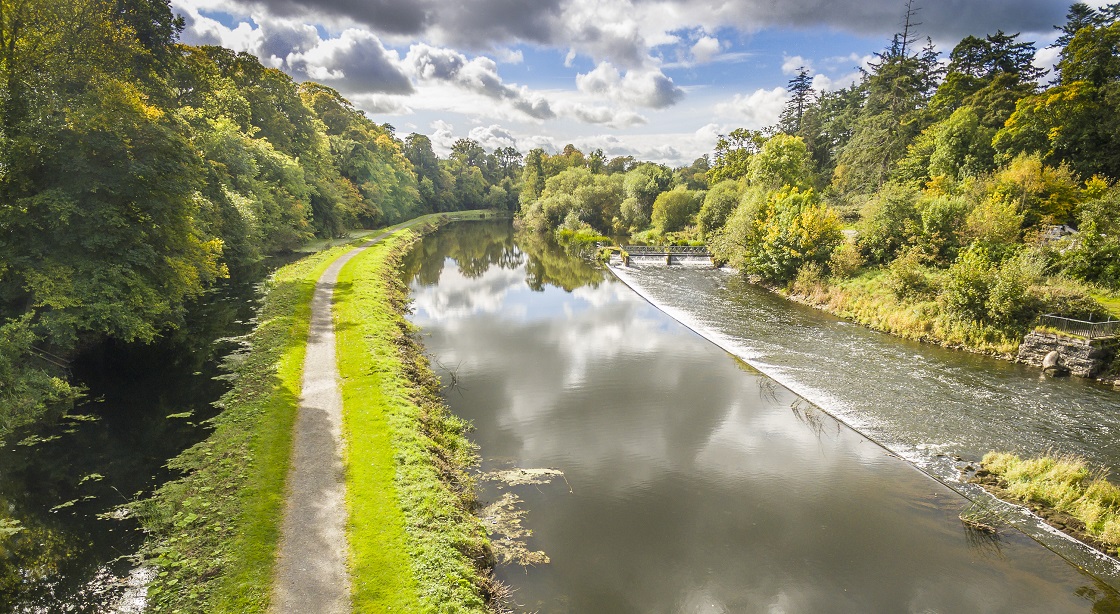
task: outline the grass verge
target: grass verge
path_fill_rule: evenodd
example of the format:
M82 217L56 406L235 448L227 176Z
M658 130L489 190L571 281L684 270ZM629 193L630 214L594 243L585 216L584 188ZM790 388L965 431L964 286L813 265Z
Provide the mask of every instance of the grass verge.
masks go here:
M329 264L352 247L340 246L282 267L267 281L256 328L245 338L244 350L226 358L234 385L218 402L223 411L212 420L214 430L210 437L170 461L169 466L185 475L164 485L135 508L150 536L141 554L158 571L148 590L148 612L264 612L268 603L272 569L280 531L284 492L310 318L310 302L316 281Z
M182 477L164 484L149 498L131 506L149 536L140 554L158 573L148 587L148 612L254 613L267 611L284 502L284 488L289 466L293 429L300 395L303 364L310 319L310 303L316 282L331 262L354 247L352 242L312 255L279 269L266 283L255 329L245 337L243 349L225 359L233 387L217 402L223 411L211 421L214 430L209 437L168 462L169 467L182 473ZM458 219L477 219L487 214L478 211L425 216L409 222L429 227Z
M486 532L472 510L476 504L472 480L464 469L476 461L475 448L464 436L469 424L450 414L439 397L439 384L403 315L408 307L407 291L398 275L400 260L418 235L407 230L353 258L341 271L335 294L336 335L343 398L349 530L354 611L465 612L486 612L497 588L488 572L493 560Z
M1027 504L1056 527L1071 533L1107 553L1116 556L1120 540L1120 488L1108 481L1104 473L1091 471L1083 460L1073 457L1056 457L1048 456L1026 459L1007 453L989 452L982 460L983 470L977 474L979 481L998 495Z

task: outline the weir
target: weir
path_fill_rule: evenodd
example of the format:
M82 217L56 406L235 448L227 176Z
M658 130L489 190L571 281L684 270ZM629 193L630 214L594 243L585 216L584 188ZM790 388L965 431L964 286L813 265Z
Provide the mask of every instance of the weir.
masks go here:
M611 259L624 266L630 266L631 262L638 263L656 263L668 266L675 265L690 265L713 266L713 261L710 253L706 247L698 246L642 246L628 245L621 247L621 252Z

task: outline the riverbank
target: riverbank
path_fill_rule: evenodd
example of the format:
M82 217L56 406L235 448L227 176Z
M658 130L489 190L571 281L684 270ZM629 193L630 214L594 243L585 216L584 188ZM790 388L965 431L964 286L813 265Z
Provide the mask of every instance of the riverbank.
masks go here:
M1070 457L1057 458L1048 456L1024 460L1013 454L991 452L984 457L978 470L972 480L999 498L1024 504L1054 528L1073 536L1103 553L1116 558L1120 544L1120 488L1108 481L1104 473L1091 471L1083 460Z
M792 301L822 310L841 318L894 336L1011 361L1015 361L1023 334L1012 334L992 326L973 322L963 322L946 314L934 295L911 299L900 299L883 279L888 273L884 271L866 271L858 276L838 281L819 279L795 281L789 288L766 286L771 291ZM1120 385L1120 356L1095 379L1103 384ZM1104 308L1113 308L1112 303L1106 304L1097 299Z
M348 244L315 254L280 269L266 282L255 329L242 340L243 349L226 359L233 385L219 402L223 412L211 421L215 431L208 438L169 462L171 468L182 472L184 477L161 486L152 497L133 506L150 536L141 554L145 563L158 571L147 592L148 611L235 612L240 613L265 612L268 607L291 452L293 428L300 396L302 371L311 312L310 303L316 281L332 262L354 247ZM423 379L405 380L415 374L402 371L382 383L402 391L431 385ZM427 231L453 219L480 217L478 211L454 215L432 215L418 220ZM382 282L385 276L374 276L368 285ZM360 576L354 575L356 589L362 584Z

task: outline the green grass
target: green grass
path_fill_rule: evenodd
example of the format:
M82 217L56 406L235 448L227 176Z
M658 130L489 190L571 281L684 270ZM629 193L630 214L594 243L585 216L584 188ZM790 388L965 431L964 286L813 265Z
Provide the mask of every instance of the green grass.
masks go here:
M982 459L983 467L997 477L1011 496L1021 501L1037 503L1068 514L1084 523L1086 533L1111 546L1120 546L1120 488L1108 481L1103 473L1093 473L1082 460L1071 457L1056 457L1046 456L1030 459L1022 459L1012 454L991 452Z
M887 287L887 271L880 269L867 269L854 277L838 281L829 281L809 292L801 294L798 298L809 304L870 328L905 338L923 341L985 353L1008 356L1016 353L1021 338L1011 337L995 328L977 323L964 323L947 316L933 297L900 299Z
M281 268L269 279L257 327L248 337L252 350L231 358L235 379L232 389L221 398L223 412L212 421L215 429L211 436L169 462L170 467L185 473L184 477L166 484L136 508L150 537L142 552L160 573L148 589L150 612L263 612L267 607L282 515L284 492L310 316L310 301L316 280L330 263L351 248L337 247Z
M332 261L352 249L353 244L378 231L371 231L329 250L312 255L279 269L267 282L256 329L247 337L250 350L227 358L234 384L221 400L222 413L211 420L214 430L208 438L169 461L168 466L184 475L161 486L150 498L132 505L149 536L140 554L159 572L149 587L149 612L227 612L241 614L267 611L271 590L273 570L280 531L294 424L297 410L310 317L310 303L316 282ZM456 219L476 219L494 214L474 212L423 216L412 221L426 228Z
M413 612L485 612L493 585L486 571L491 561L489 542L480 523L470 510L474 504L473 484L464 469L476 461L473 447L464 436L468 424L449 414L438 397L439 385L402 315L407 305L407 293L398 276L399 261L416 235L405 231L355 257L341 272L335 296L336 333L344 408L347 490L354 610L360 612L406 611Z
M1108 294L1101 292L1100 293L1094 292L1091 296L1106 309L1113 318L1120 318L1120 294Z

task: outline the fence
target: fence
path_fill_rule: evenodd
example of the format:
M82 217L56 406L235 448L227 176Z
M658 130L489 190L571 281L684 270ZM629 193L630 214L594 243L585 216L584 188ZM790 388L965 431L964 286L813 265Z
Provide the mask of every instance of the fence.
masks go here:
M702 246L645 246L627 245L620 248L631 256L662 256L666 255L683 256L709 256L710 254L707 248Z
M1117 336L1120 331L1120 320L1111 319L1101 322L1086 321L1063 317L1055 314L1047 314L1040 317L1040 323L1044 326L1055 329L1061 332L1086 338L1093 339Z

